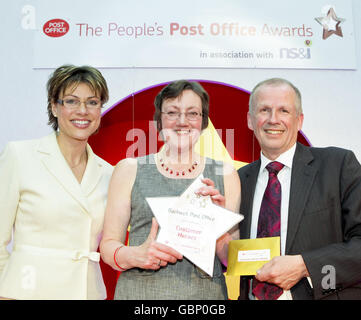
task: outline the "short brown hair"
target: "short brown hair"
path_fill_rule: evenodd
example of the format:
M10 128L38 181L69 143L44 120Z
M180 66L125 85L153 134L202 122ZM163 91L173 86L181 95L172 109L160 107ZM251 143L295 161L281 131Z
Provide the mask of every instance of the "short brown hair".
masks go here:
M65 92L67 88L71 87L75 88L81 83L87 84L101 99L102 105L108 101L109 95L107 84L100 71L93 67L89 66L84 66L64 65L57 68L50 77L47 83L48 104L47 108L48 116L48 123L56 132L58 129L58 119L53 115L52 108L52 104L57 102L59 96Z
M154 102L155 108L154 119L157 123L157 130L160 132L162 129L161 117L162 107L164 100L177 98L186 90L191 90L199 96L201 100L202 104L202 130L207 128L208 124L209 106L209 95L201 85L197 82L193 81L182 80L178 80L170 83L161 90L156 97Z

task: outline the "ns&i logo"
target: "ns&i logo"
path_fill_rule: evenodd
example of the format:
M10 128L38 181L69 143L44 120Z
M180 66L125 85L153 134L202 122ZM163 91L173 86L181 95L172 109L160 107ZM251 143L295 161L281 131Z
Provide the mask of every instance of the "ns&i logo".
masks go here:
M311 59L311 49L309 48L280 48L280 59Z

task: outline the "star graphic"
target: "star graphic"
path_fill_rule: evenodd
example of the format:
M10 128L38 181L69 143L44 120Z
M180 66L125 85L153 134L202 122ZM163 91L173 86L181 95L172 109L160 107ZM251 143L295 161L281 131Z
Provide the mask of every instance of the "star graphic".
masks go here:
M345 21L345 19L337 17L334 8L331 7L328 11L327 15L325 17L321 17L315 18L317 22L321 24L323 27L323 38L324 40L331 36L333 34L337 35L338 36L343 37L342 28L341 30L340 24Z
M175 249L205 272L211 276L213 275L214 259L217 239L243 219L243 215L238 214L213 204L209 196L203 197L197 197L194 192L203 185L201 181L202 176L199 176L191 185L180 197L168 197L146 198L146 199L160 226L160 230L157 237L157 241L167 245Z

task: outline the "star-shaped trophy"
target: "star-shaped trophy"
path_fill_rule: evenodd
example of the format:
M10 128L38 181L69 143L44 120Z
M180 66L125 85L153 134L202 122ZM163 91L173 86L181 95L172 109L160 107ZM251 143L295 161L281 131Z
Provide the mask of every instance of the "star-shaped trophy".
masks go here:
M315 18L317 22L321 24L323 27L323 38L324 40L331 36L333 34L343 37L342 28L341 30L340 24L345 21L345 19L337 17L335 11L333 7L331 7L328 11L326 16L322 17Z
M194 192L204 185L200 180L204 177L201 175L188 187L180 197L168 197L146 198L146 199L160 226L160 230L157 237L157 241L167 245L175 249L205 272L211 276L213 275L214 259L217 239L238 223L243 220L243 215L228 210L214 204L209 196L197 196Z

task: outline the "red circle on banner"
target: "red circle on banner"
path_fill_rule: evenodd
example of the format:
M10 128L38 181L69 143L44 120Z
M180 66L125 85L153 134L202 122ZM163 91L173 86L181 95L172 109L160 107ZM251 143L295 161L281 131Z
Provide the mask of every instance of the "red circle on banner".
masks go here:
M61 19L53 19L46 22L43 27L43 31L47 36L52 37L60 37L65 35L69 30L69 25L65 20Z
M133 93L117 102L103 113L100 131L96 134L90 137L89 142L95 153L113 165L128 156L127 151L131 151L132 156L143 156L147 154L156 152L163 143L157 140L156 143L151 143L156 132L155 126L149 123L153 120L155 95L169 82L154 85ZM260 158L260 147L252 131L247 127L247 115L250 92L241 88L229 84L207 80L197 80L210 95L210 105L209 116L223 143L227 147L228 143L227 130L231 133L234 141L232 149L227 149L232 159L248 163ZM312 145L301 130L298 135L298 141L307 146Z

